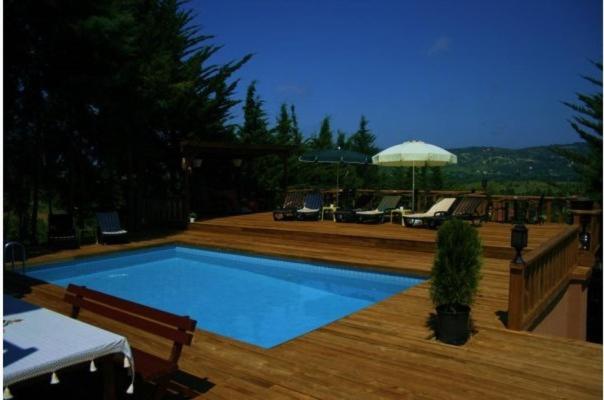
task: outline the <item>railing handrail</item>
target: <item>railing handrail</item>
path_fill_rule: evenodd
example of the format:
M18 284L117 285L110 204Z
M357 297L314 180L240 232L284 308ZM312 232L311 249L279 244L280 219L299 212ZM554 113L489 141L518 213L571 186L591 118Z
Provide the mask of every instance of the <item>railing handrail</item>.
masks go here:
M569 226L559 235L548 240L542 245L527 254L523 263L510 263L509 301L508 308L508 328L516 330L530 329L540 318L542 314L557 297L560 292L570 282L577 259L578 249L577 235L579 230L579 226Z
M561 244L570 239L576 240L579 229L579 227L573 225L565 228L562 234L548 239L540 246L527 253L524 259L524 264L513 264L514 266L518 266L524 269L529 269L543 258L547 256Z

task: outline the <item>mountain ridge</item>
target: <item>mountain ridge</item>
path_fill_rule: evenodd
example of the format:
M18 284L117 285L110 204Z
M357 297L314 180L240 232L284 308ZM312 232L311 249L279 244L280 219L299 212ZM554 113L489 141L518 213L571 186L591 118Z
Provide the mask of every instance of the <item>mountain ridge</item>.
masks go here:
M458 157L458 164L449 166L443 169L443 173L452 181L459 182L479 181L483 179L499 181L523 181L532 180L548 182L571 182L581 180L574 169L572 162L554 152L554 148L571 149L585 154L588 150L588 144L581 142L568 144L538 146L516 149L486 146L476 146L447 149Z

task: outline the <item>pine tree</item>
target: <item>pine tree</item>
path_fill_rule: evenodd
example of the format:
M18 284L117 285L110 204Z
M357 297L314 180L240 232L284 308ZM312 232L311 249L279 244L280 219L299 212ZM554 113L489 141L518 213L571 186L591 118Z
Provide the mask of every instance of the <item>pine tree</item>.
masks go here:
M244 108L244 123L239 133L239 136L242 143L247 144L267 144L271 142L271 139L269 131L267 127L268 125L265 112L262 107L264 103L256 93L256 81L254 81L248 86Z
M280 108L280 112L277 118L276 125L274 129L275 135L275 139L278 144L285 145L292 144L294 139L293 134L292 120L290 118L288 114L287 107L285 103L283 103Z
M562 102L569 108L578 113L570 122L571 126L577 133L589 146L588 154L582 154L571 150L558 148L554 151L572 161L577 172L584 179L587 194L595 200L602 201L602 138L603 132L602 105L602 81L588 76L583 76L584 79L599 87L597 92L590 94L584 94L578 93L577 97L580 103ZM592 63L602 72L602 63Z
M345 132L341 131L342 130L337 130L337 134L336 145L339 148L344 150L349 148L349 141L347 141Z
M318 149L329 149L333 148L333 136L330 125L330 117L325 117L322 122L319 133L314 139L312 143L313 148Z
M374 144L376 137L367 127L368 123L367 119L362 115L359 125L359 129L350 137L350 149L366 155L372 156L380 151Z
M302 144L303 137L298 125L297 116L295 110L295 106L292 104L290 108L290 112L292 125L292 141L294 145L299 146Z

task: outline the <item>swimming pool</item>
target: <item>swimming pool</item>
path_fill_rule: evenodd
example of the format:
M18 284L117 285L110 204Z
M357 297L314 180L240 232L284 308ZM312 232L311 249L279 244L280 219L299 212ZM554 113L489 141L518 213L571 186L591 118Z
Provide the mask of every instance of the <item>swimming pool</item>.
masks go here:
M64 287L71 283L82 285L123 298L182 315L188 315L198 321L198 328L266 348L270 348L304 334L391 296L423 281L419 278L280 259L206 250L181 246L166 246L151 249L126 252L31 268L27 275Z

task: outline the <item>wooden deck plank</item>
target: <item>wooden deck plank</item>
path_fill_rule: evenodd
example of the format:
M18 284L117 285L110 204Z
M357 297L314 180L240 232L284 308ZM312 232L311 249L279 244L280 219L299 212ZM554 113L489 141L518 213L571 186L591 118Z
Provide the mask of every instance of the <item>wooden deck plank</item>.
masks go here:
M586 342L506 330L499 315L507 309L509 260L486 257L477 299L471 312L476 332L464 347L447 346L434 340L428 321L433 310L426 282L333 323L276 347L266 350L204 331L196 331L192 347L184 350L181 360L181 368L192 375L207 379L215 385L207 392L200 394L199 399L406 399L485 399L595 399L602 398L602 347ZM102 253L170 243L178 243L304 259L321 260L340 264L406 272L428 276L434 255L424 247L382 248L378 239L401 240L401 244L417 241L432 245L435 239L435 231L405 228L395 224L373 225L339 224L331 222L273 222L269 213L202 221L192 229L116 246L88 246L75 251L64 251L37 257L33 262L49 262ZM160 353L169 351L169 344L115 323L83 312L82 319L126 335L133 344L147 351ZM63 289L47 284L32 287L25 300L68 314L70 308L62 301ZM510 225L486 224L478 229L483 242L495 248L509 249ZM538 246L564 229L564 225L529 226L530 247ZM322 240L324 234L341 236L336 241ZM299 235L291 234L293 228L301 230ZM365 237L377 239L368 245Z

